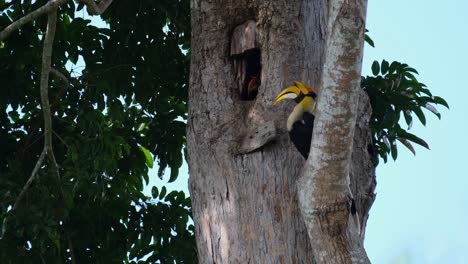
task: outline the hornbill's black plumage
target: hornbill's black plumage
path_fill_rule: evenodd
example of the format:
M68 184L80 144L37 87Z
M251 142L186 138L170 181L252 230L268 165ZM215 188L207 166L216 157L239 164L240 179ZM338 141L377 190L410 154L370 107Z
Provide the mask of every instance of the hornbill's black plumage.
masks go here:
M294 82L296 86L291 86L283 90L275 99L274 104L275 104L284 99L294 99L297 104L288 118L287 123L287 128L291 140L300 153L307 159L310 149L310 145L312 136L314 119L313 111L314 111L316 103L315 99L316 95L315 91L311 88L299 82Z

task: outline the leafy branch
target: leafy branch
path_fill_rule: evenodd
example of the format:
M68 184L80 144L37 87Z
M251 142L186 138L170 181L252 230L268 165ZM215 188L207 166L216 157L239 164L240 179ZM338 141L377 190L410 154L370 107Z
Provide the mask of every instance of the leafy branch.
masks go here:
M8 216L19 207L28 190L37 176L38 172L42 165L46 156L48 157L52 165L52 167L56 177L60 192L60 197L63 203L65 195L61 183L59 167L53 151L52 138L53 131L52 130L52 122L50 105L48 96L49 76L51 71L58 75L58 71L52 70L51 65L53 45L55 36L57 17L57 10L55 9L48 14L48 22L43 46L40 88L41 103L43 112L44 124L44 147L28 180L17 197L10 213L5 219L5 223L8 223ZM75 263L74 250L72 240L68 237L68 242L72 259L72 263ZM5 227L2 232L5 233L7 229Z
M161 171L166 167L177 167L171 174L171 181L175 179L183 157L181 151L185 143L185 123L176 119L186 116L188 72L188 56L180 51L179 45L188 44L190 34L189 19L189 1L160 3L152 1L112 1L116 8L110 8L102 15L111 29L99 29L80 16L79 9L87 4L80 0L70 1L59 6L51 66L48 84L48 96L52 125L53 152L61 169L54 167L49 154L43 151L44 121L40 90L42 53L46 32L47 12L21 25L0 43L0 77L5 85L0 97L1 149L0 154L5 162L1 163L0 198L4 202L0 207L0 229L7 231L0 241L0 258L9 263L25 263L35 259L65 261L72 263L86 261L96 263L104 259L125 260L130 263L136 258L149 263L177 261L191 263L196 257L192 227L186 225L190 218L190 199L184 199L184 209L173 202L149 201L144 197L138 204L132 196L142 197L144 181L148 182L148 166L158 158ZM0 12L0 31L49 2L43 1L17 1L5 12ZM84 70L75 78L67 72L65 65L69 62L77 63L78 57L85 62ZM162 28L176 17L182 23L166 34ZM138 146L146 146L152 155L146 157ZM60 172L61 182L57 186L56 173ZM18 194L23 191L23 195L16 204ZM141 21L155 21L150 25ZM102 1L94 1L98 6Z
M361 86L369 96L372 109L370 124L373 140L373 146L372 151L377 164L379 155L386 163L388 154L391 154L392 158L396 160L398 153L396 142L398 141L406 147L416 156L416 151L412 144L415 143L425 148L429 149L428 143L414 134L407 132L411 129L413 122L413 113L417 117L422 124L426 126L426 118L422 109L424 108L435 114L440 120L441 116L434 104L442 105L448 108L450 107L445 100L438 96L433 96L425 84L419 82L415 76L419 74L417 70L406 64L395 61L390 63L384 59L382 62L374 61L371 67L373 76L362 77ZM365 40L370 46L375 47L374 42L367 33L369 32L366 28ZM407 126L406 130L400 126L400 119L403 114Z
M42 67L41 72L40 87L41 103L43 111L44 125L44 148L32 172L30 177L14 203L13 210L17 208L36 176L38 171L42 164L45 156L49 157L57 177L60 183L59 167L56 161L52 145L52 121L51 110L48 95L49 77L50 73L55 74L67 84L69 84L68 79L58 71L51 67L52 53L57 21L57 8L69 0L50 0L48 3L12 23L0 32L0 41L4 39L10 34L25 24L44 14L48 14L48 22L44 41L42 57ZM102 0L98 5L92 0L79 0L87 5L91 14L97 15L102 14L114 0ZM61 190L63 198L63 190Z
M372 72L374 76L363 77L361 87L366 91L369 96L373 111L370 122L370 125L373 137L373 149L375 154L381 156L386 163L388 153L395 160L398 154L396 142L398 141L408 148L414 154L416 153L412 143L414 143L429 149L428 143L414 134L407 132L411 129L413 122L413 117L416 116L423 125L426 125L426 119L423 108L435 114L440 120L441 116L434 105L442 105L449 108L447 102L442 98L438 96L433 96L425 84L419 82L415 76L419 73L413 68L406 64L395 61L390 63L384 59L381 63L374 61L372 65ZM407 129L401 127L399 119L403 116L407 126Z
M8 26L0 32L0 41L1 41L7 37L14 31L18 29L25 24L33 20L41 15L53 12L61 5L68 1L69 0L51 0L46 4L37 9L25 16L14 22Z
M46 4L25 16L14 22L0 32L0 40L2 40L14 31L18 29L23 25L43 14L48 14L48 22L43 45L42 60L40 83L40 93L44 124L44 147L39 157L29 178L16 199L12 209L9 215L19 207L31 185L36 178L45 158L48 157L57 180L60 193L60 197L63 203L65 199L65 195L61 183L59 167L54 154L52 140L52 118L48 92L49 86L49 77L51 73L57 75L68 87L69 81L65 76L51 67L53 45L55 36L57 20L57 10L60 5L64 4L67 0L51 0ZM93 14L101 14L108 7L112 0L103 0L97 5L92 1L87 1L86 3ZM75 262L73 242L68 235L68 242L73 264ZM8 223L8 216L7 216L4 223ZM5 227L2 232L7 232Z

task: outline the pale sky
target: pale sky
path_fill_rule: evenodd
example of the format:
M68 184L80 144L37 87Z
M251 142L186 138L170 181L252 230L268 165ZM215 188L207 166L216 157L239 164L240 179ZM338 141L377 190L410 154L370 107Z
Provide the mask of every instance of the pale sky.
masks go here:
M411 131L423 138L429 143L431 150L416 148L417 156L413 156L409 151L401 147L397 161L379 165L377 172L377 198L370 212L365 244L369 256L374 263L390 263L399 256L405 256L400 263L432 263L449 264L468 263L468 173L462 166L467 159L468 144L466 140L468 113L466 102L468 92L466 83L468 52L468 1L458 0L441 1L428 0L369 1L367 23L370 34L376 44L376 48L365 47L363 74L370 74L370 66L373 60L396 60L407 63L419 71L418 81L425 83L433 93L446 99L450 106L450 110L438 106L442 116L441 120L428 112L428 119L426 128L416 121Z
M363 75L370 74L370 66L373 60L396 60L410 65L419 71L418 81L425 83L433 93L446 99L450 106L450 110L438 106L442 116L442 121L427 111L427 127L422 126L416 119L411 132L423 138L429 143L431 151L416 146L417 156L413 156L410 152L400 145L397 162L380 163L377 172L377 198L371 210L366 232L365 246L372 263L385 264L460 264L468 263L468 173L461 165L468 161L468 144L466 140L468 113L465 102L468 97L466 78L468 74L468 1L464 0L437 1L433 0L411 0L375 1L369 0L367 26L376 45L374 49L366 44L363 68ZM167 185L168 189L187 190L187 168L184 164L177 182ZM153 171L151 184L162 184Z

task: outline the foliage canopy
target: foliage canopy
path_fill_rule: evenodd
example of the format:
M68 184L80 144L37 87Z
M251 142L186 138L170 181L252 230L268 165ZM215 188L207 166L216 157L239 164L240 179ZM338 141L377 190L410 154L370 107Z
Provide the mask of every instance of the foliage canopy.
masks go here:
M12 211L12 206L29 177L43 145L43 119L40 105L39 86L42 44L48 16L42 16L11 34L0 46L0 161L0 216L1 222L0 257L3 263L62 263L72 261L68 249L72 246L77 263L119 263L135 260L146 263L178 261L189 263L196 259L193 226L189 225L190 199L181 192L167 193L164 188L153 197L146 197L142 192L144 184L148 182L148 165L152 165L152 157L158 161L160 178L167 167L171 170L169 182L175 180L183 160L182 152L185 142L185 128L189 56L182 50L189 48L190 34L189 1L115 1L101 17L108 24L103 28L97 27L84 17L83 5L77 6L71 0L59 9L56 36L53 49L52 67L65 75L69 83L51 74L49 97L53 115L54 149L61 172L61 181L57 182L47 161L39 171L37 179L28 191L23 205ZM0 1L0 29L45 4L46 0L36 1ZM65 196L61 200L58 185L63 188Z

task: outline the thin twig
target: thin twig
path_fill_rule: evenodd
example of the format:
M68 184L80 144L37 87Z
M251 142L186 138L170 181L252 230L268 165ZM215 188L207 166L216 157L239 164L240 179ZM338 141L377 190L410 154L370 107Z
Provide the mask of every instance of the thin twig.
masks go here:
M42 134L44 133L39 133L39 134L34 140L34 141L29 144L30 138L28 138L28 140L27 144L25 144L24 148L22 150L23 152L27 150L27 149L33 145L42 138Z
M65 196L64 191L62 187L61 180L58 163L57 162L53 151L50 151L48 156L52 164L53 169L57 179L57 183L59 188L60 193L61 205L64 207L66 207Z
M51 66L50 71L51 73L55 75L60 79L68 86L70 85L70 81L68 79L64 74L52 67Z
M51 67L50 72L51 73L57 76L61 81L65 83L65 87L64 85L61 90L57 93L54 99L51 104L51 112L54 112L54 108L55 103L59 101L63 96L67 89L70 85L71 84L68 78L62 73L54 68ZM30 147L32 145L38 140L41 138L41 133L30 145L29 143L32 138L34 134L32 133L28 133L29 135L24 146L23 151ZM35 122L33 126L33 129L31 129L31 132L33 132L39 128L40 124L39 122ZM62 142L64 141L53 131Z
M89 14L94 15L101 15L108 7L112 2L114 0L101 0L98 5L94 0L81 0L81 2L85 3L87 6L87 10Z
M53 131L53 133L62 143L63 144L68 148L68 146L62 137L57 133L53 130L52 133Z
M88 74L90 76L94 76L92 75L100 74L116 69L120 68L129 67L129 68L133 65L131 64L118 64L107 68L98 70L96 73L96 74Z
M57 95L58 96L62 96L64 92L64 90L70 86L70 82L66 76L64 74L52 67L51 66L50 72L55 75L61 80L65 83L65 89L60 91ZM52 129L52 133L68 148L68 146L62 137L57 133L53 130ZM58 118L57 116L56 118Z
M2 12L6 10L8 8L9 8L16 3L20 1L18 0L12 0L12 1L8 3L4 3L4 4L0 6L0 12Z
M67 91L71 84L70 80L62 73L54 68L51 67L50 72L52 74L58 77L58 78L65 84L61 86L61 88L56 94L54 98L51 102L51 110L52 114L54 112L54 108L57 108L57 106L62 98L63 101L63 97Z
M26 192L29 188L36 176L39 169L40 168L47 153L45 148L44 148L32 172L30 177L24 186L22 190L18 196L16 200L12 209L12 211L16 209L22 200Z
M48 3L37 9L33 11L27 15L14 22L8 26L0 32L0 41L1 41L11 34L14 31L18 29L23 25L33 20L39 16L44 14L49 13L53 10L56 10L59 6L70 0L50 0Z

